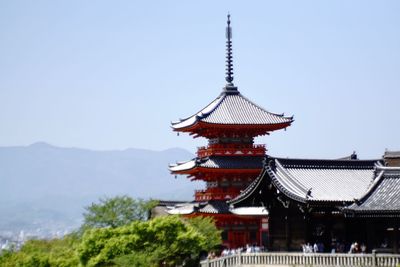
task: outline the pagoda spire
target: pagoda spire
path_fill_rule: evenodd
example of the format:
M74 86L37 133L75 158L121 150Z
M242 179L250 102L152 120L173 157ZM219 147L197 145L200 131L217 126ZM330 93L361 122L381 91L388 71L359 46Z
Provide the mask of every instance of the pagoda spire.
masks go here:
M230 20L230 14L228 13L227 17L226 38L226 75L225 80L227 81L226 88L232 90L236 90L236 87L234 87L233 80L234 79L233 74L233 69L232 48L232 29L230 25L231 21Z

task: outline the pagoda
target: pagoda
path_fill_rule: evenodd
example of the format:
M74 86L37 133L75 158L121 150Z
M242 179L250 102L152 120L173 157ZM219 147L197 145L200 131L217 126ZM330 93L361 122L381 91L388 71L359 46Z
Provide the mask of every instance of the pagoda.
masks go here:
M203 180L206 184L206 188L195 192L195 202L177 205L168 212L172 214L181 214L188 217L197 216L210 216L214 218L218 228L222 230L222 237L224 245L230 248L244 247L248 244L255 244L262 245L268 237L268 213L266 209L254 208L247 208L232 209L228 202L241 194L244 189L251 190L248 186L259 176L262 170L266 153L266 148L264 144L254 144L255 137L266 135L273 131L287 128L293 121L293 117L286 117L282 114L272 113L257 105L241 94L233 82L232 33L230 15L228 15L226 31L226 84L218 97L200 111L191 116L172 123L172 131L188 133L195 138L202 137L208 139L208 145L197 149L197 157L188 161L170 165L170 172L175 175L186 175L192 180Z

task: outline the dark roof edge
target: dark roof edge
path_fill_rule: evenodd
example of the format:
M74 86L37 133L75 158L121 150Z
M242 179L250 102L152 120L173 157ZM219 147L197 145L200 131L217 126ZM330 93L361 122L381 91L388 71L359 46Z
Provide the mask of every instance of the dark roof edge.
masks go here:
M316 168L327 167L332 168L336 167L341 168L349 167L362 168L374 168L378 165L383 165L383 159L358 160L352 159L311 159L291 158L287 158L275 157L274 159L278 160L284 167L291 165L296 166L300 166Z
M235 205L235 204L239 203L244 200L251 196L260 185L264 178L266 170L264 167L260 174L247 188L243 190L243 193L242 193L233 199L226 202L229 204ZM254 187L247 191L248 188L252 187L252 186Z
M217 99L225 97L227 95L225 91L222 91L218 96L202 108L197 112L192 115L189 116L182 119L179 119L179 121L171 122L171 126L173 129L173 126L183 122L193 117L197 117L196 118L195 122L185 127L178 128L174 128L174 129L178 129L185 128L192 126L197 122L199 121L199 117L198 114L202 113L202 111L208 107L216 101L217 101ZM214 110L215 110L215 108L221 104L222 100L223 99L220 99L218 104L211 110L209 111L207 115Z
M287 197L301 203L305 203L307 202L306 198L303 198L294 194L288 190L287 191L286 187L281 184L276 176L270 165L268 163L265 168L274 186Z

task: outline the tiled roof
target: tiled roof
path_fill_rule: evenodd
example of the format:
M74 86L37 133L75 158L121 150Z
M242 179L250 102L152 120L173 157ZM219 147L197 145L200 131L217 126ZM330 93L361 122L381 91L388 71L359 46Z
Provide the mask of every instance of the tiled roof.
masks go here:
M353 214L370 216L385 215L383 214L391 215L389 214L400 216L400 168L394 167L378 167L377 169L380 173L373 187L361 198L351 205L344 209L345 213L346 214L351 216Z
M260 107L242 95L238 91L232 92L224 91L212 102L200 111L194 115L176 122L172 122L172 128L176 130L193 126L199 121L214 124L225 124L232 125L247 124L258 125L289 124L293 122L293 117L284 117L284 115L271 113Z
M207 204L203 206L198 209L198 212L205 213L216 213L221 214L226 213L230 213L229 209L229 205L224 201L220 201L215 200L207 202Z
M376 177L376 170L377 166L382 166L382 161L378 160L337 160L305 159L293 159L275 158L269 157L262 173L239 195L228 203L241 205L244 200L254 194L254 192L259 192L260 187L267 185L263 181L271 183L282 193L288 197L299 202L306 203L319 203L323 202L338 203L350 203L364 195L374 184Z
M266 166L267 172L273 183L280 190L288 196L302 202L324 201L345 202L350 202L364 195L373 183L375 177L375 165L380 164L378 160L316 160L294 159L273 159L273 162Z
M191 160L187 162L179 163L174 165L170 165L170 171L175 172L184 171L192 169L196 167L210 168L229 169L263 169L263 164L264 156L232 156L228 157L224 156L211 156L204 158L196 158Z

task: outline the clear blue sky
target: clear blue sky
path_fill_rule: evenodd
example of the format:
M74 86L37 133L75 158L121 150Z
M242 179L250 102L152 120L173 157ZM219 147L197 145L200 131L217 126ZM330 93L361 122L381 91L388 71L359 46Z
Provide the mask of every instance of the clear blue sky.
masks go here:
M177 136L169 128L170 121L190 115L206 105L218 95L224 85L225 31L226 15L228 11L232 14L235 83L243 94L268 110L295 116L295 123L286 131L273 132L271 136L259 138L258 142L266 142L272 155L295 157L321 157L334 158L349 154L355 149L363 159L380 157L386 149L400 150L400 1L166 1L17 1L0 1L0 146L23 145L43 141L60 146L70 146L95 149L121 149L132 147L160 150L172 147L182 147L194 151L195 146L204 144L205 140L194 141L186 135Z

